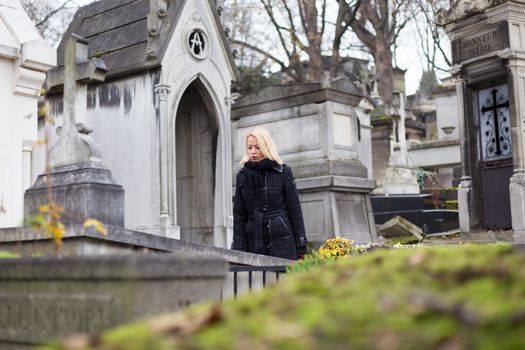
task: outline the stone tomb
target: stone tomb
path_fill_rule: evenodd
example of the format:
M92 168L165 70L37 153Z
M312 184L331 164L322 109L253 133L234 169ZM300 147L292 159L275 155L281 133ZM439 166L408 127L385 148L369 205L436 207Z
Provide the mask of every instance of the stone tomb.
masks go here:
M31 160L37 137L37 100L44 81L46 71L56 64L56 51L44 41L25 12L19 0L0 0L0 104L2 111L0 118L0 227L13 227L21 225L23 221L23 193L31 184L34 178L31 166Z
M0 348L19 349L29 349L57 338L79 333L101 331L139 318L178 310L198 301L221 299L221 288L227 273L226 260L215 257L176 255L158 255L88 256L77 257L1 259L0 264Z
M363 96L350 80L343 78L328 84L316 83L281 85L266 88L238 99L232 108L232 119L234 123L234 159L236 163L236 172L241 166L239 162L245 151L245 136L253 127L261 126L267 129L275 140L284 162L292 168L299 192L308 239L317 247L327 239L337 235L346 237L360 243L375 241L377 237L370 203L369 194L376 184L367 177L367 170L360 159L360 154L371 152L370 137L362 137L356 110ZM369 132L366 121L363 128Z
M506 230L512 228L514 241L525 240L525 189L524 154L523 107L525 103L525 92L523 82L525 75L525 58L522 53L525 49L525 1L478 1L474 3L460 0L455 2L450 9L441 11L438 20L444 27L452 43L453 66L451 71L455 79L458 107L462 174L458 195L461 232L466 236L479 230Z
M89 135L100 147L104 163L125 191L124 214L126 228L201 243L227 247L232 235L231 224L232 207L231 178L231 162L230 86L237 78L237 73L214 0L171 1L161 0L107 0L93 3L79 9L68 28L66 35L75 34L89 40L87 59L97 58L104 61L107 71L104 82L88 83L85 120L76 119L77 123L89 125L93 132ZM58 85L47 93L55 126L50 126L50 146L57 141L55 130L64 120L62 91ZM44 171L44 155L40 154L33 163L40 173ZM64 63L61 58L66 44L64 40L58 48L59 66L55 71L59 72Z

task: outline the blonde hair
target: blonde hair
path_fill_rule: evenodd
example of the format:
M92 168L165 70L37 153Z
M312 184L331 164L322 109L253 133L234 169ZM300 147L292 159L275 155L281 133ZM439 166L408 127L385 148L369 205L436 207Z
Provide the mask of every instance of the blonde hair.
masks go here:
M278 153L277 148L273 140L267 130L261 127L257 127L248 133L245 138L245 154L239 163L244 164L250 159L246 145L248 140L248 137L252 136L256 138L259 146L259 148L264 157L274 161L280 164L284 163L280 157Z

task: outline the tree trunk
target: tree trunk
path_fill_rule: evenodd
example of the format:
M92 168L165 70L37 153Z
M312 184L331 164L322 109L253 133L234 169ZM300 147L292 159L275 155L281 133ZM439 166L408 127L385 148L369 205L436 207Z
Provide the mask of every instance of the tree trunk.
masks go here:
M382 98L386 113L389 113L392 105L394 85L392 59L392 54L385 39L382 35L377 35L375 42L375 52L374 59L376 67L376 76L378 87L378 93Z

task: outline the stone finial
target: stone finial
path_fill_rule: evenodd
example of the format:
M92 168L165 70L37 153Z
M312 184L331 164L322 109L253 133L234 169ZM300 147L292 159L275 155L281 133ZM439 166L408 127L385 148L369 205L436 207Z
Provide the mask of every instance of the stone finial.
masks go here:
M85 133L81 134L77 124L82 125L81 130L89 130L85 122L84 115L86 108L87 83L91 81L103 81L107 70L103 62L98 59L88 59L88 41L78 35L72 34L66 40L64 55L64 68L49 75L46 85L50 87L63 83L64 87L63 99L64 103L64 120L59 138L49 152L50 165L53 169L61 166L94 162L101 163L101 155L98 145Z
M330 74L325 72L322 77L321 80L321 87L324 88L330 88L332 85L332 80Z

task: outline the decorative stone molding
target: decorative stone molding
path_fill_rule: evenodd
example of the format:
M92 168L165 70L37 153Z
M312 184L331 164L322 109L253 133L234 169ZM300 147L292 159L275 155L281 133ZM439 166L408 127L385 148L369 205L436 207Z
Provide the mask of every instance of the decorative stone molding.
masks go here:
M154 90L154 91L157 95L159 103L160 102L167 101L168 95L171 91L170 85L162 84L155 85Z
M460 14L456 14L454 10L458 3L462 3L465 2L460 0L455 3L454 7L448 10L444 9L439 9L436 22L441 26L444 27L449 34L467 27L470 27L478 23L489 21L505 13L513 13L519 15L523 15L525 12L525 6L520 4L512 3L507 0L502 0L486 1L482 0L477 2L488 2L493 4L482 8L478 7L467 13Z

